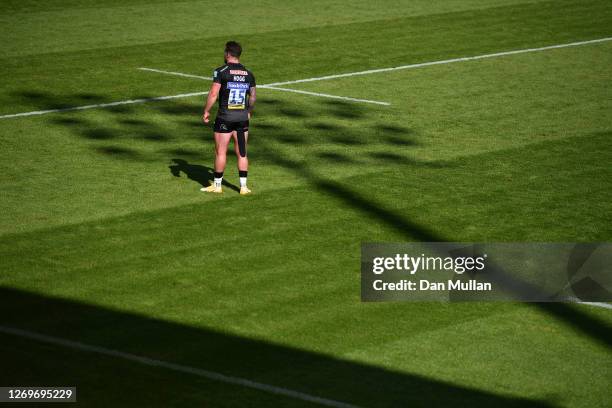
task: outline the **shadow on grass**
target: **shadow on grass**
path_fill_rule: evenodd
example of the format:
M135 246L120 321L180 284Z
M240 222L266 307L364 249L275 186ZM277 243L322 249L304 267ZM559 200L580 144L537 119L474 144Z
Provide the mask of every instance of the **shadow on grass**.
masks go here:
M409 241L416 240L422 242L452 242L453 240L440 235L432 229L414 222L407 217L395 211L385 208L382 203L376 203L374 197L367 197L350 189L342 184L319 176L306 165L286 158L282 154L277 154L273 162L296 173L319 190L360 212L364 213L371 219L383 223L389 228L401 234ZM606 322L580 310L575 306L564 303L545 302L547 303L530 303L528 304L543 311L585 334L597 342L612 349L612 327ZM525 294L539 291L538 288L516 279L506 274L501 266L495 264L493 259L489 259L487 263L487 270L496 271L495 275L501 277L498 282L507 290L513 290L517 293ZM275 154L273 146L268 146L269 154Z
M349 119L353 120L364 119L366 115L365 107L359 104L344 101L340 100L330 100L326 99L321 102L328 108L326 110L328 114L334 117L342 119Z
M97 149L98 152L118 159L122 159L139 160L139 154L136 150L130 149L120 146L102 146Z
M3 385L38 386L76 386L79 404L85 406L142 406L165 407L196 406L309 406L324 405L340 407L341 403L377 407L406 406L488 406L503 407L548 406L544 401L508 397L423 377L350 361L341 360L325 355L201 328L193 327L71 301L48 297L4 287L0 289L0 308L2 315L0 326L0 347L3 357L0 381ZM8 333L12 328L49 337L28 338L28 333ZM327 400L306 401L305 394ZM165 367L151 359L173 364Z
M319 100L318 108L304 109L301 105L285 101L281 102L271 99L263 99L258 102L260 109L253 122L250 156L261 162L271 162L275 158L266 150L258 147L257 138L261 137L295 148L313 148L316 144L317 150L312 152L304 151L305 155L311 154L327 164L344 164L348 163L405 164L412 165L416 162L404 155L406 149L416 144L412 138L415 132L409 128L387 124L377 124L371 129L366 126L351 129L351 123L370 121L369 110L357 104L335 100ZM156 121L130 116L134 108L131 104L100 109L98 116L83 115L72 112L55 115L50 119L53 123L67 128L72 133L87 141L93 150L110 158L148 162L164 159L192 159L197 156L180 145L183 141L195 141L212 145L212 129L200 123L201 102L170 101L152 103L147 107L165 119ZM54 95L42 92L22 91L12 95L39 109L66 107L109 102L108 98L101 95L82 93L70 95ZM351 148L352 152L341 155L335 152L332 145ZM373 142L386 151L373 154L368 151ZM282 118L281 121L268 122L256 120L260 117L265 118ZM141 95L133 99L148 98L152 95ZM333 119L326 121L326 117Z
M169 166L169 168L173 176L180 177L183 172L189 179L194 181L205 187L211 185L214 178L214 171L212 168L202 165L189 164L186 160L176 158L171 160L176 164ZM223 185L239 193L240 190L237 186L227 181L227 177L223 179Z
M276 124L259 124L260 128L265 130L266 134L260 138L255 134L249 135L252 146L250 156L285 168L297 174L320 190L378 221L399 232L409 240L418 240L424 242L437 242L453 240L440 236L431 229L413 222L407 217L376 203L373 197L366 197L338 183L319 177L302 163L290 159L278 149L282 143L301 148L308 144L316 142L323 144L328 141L329 132L344 132L337 124L326 126L319 121L312 129L317 139L312 141L296 134L295 130ZM397 146L409 147L416 144L413 138L414 132L405 127L386 124L374 126L383 136L384 147L388 150L373 153L369 151L353 151L348 154L341 154L331 151L316 152L316 156L330 164L351 162L358 163L359 159L367 161L368 156L376 163L407 167L408 171L419 166L444 167L444 163L420 162L400 154ZM160 158L139 152L130 146L119 145L115 130L98 126L85 119L67 118L57 118L56 123L68 127L85 139L99 144L113 138L113 145L94 145L93 149L102 154L119 159L150 161ZM612 329L603 322L570 305L559 303L535 303L534 306L558 318L608 347L612 346ZM132 112L132 106L118 106L104 110L114 115L120 115L117 121L129 127L129 137L161 145L170 145L159 150L167 160L173 156L194 156L193 152L170 146L173 142L165 129L160 128L158 124L135 120L125 123L126 119L121 116ZM186 124L185 116L193 117L195 121L200 119L196 112L200 109L200 104L179 102L175 105L153 105L153 109L169 116L176 124L171 132L202 139L200 135L211 130ZM91 94L80 94L59 98L39 92L20 92L15 95L30 101L42 109L77 105L86 100L92 103L104 102L106 98ZM322 112L333 118L366 121L368 117L365 106L342 101L321 100ZM210 167L189 163L183 158L174 158L174 165L170 167L172 174L185 173L189 178L202 185L211 179ZM263 110L268 115L283 115L298 122L313 115L313 112L302 112L297 107L271 100L262 100ZM347 136L346 129L339 143L356 148L361 144L368 146L370 130ZM227 184L231 189L237 187Z
M92 93L79 93L59 95L46 92L24 90L12 92L11 96L18 102L29 106L34 110L63 109L76 107L86 105L95 105L114 102L106 96ZM122 105L111 106L104 108L108 111L117 114L129 114L133 113L133 105L127 104Z
M317 154L317 158L318 157L327 161L338 163L354 163L354 159L353 161L349 156L336 152L321 152Z

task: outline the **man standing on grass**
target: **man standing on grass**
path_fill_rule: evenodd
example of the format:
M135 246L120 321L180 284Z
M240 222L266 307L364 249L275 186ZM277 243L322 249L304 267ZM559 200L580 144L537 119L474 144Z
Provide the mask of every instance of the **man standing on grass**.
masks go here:
M247 173L248 169L247 146L249 121L256 99L256 87L254 75L241 64L239 60L242 50L241 45L234 41L228 41L225 46L225 64L214 71L212 84L203 113L203 123L209 123L210 117L210 110L219 97L218 112L214 124L215 153L214 180L210 186L202 188L201 191L215 193L222 193L222 182L223 174L226 164L226 154L230 139L234 139L234 146L237 157L240 182L240 194L245 195L252 192L247 186Z

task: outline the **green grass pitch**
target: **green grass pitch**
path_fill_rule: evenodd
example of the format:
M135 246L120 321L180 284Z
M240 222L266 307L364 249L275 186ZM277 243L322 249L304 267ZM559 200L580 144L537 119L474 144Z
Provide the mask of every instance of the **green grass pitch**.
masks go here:
M497 303L360 303L359 296L360 242L442 241L511 242L518 241L585 242L612 241L612 45L611 41L500 57L290 85L291 89L386 102L386 106L260 88L250 131L250 197L238 196L235 159L229 158L224 195L210 197L198 191L211 180L214 155L211 128L200 124L203 96L32 116L0 118L0 325L231 376L356 406L534 406L603 407L612 405L612 313L609 309L580 305ZM224 42L234 38L244 45L243 62L262 84L612 37L612 2L604 0L538 0L370 1L236 1L232 2L137 0L4 0L0 14L0 115L207 91L208 81L137 70L142 67L207 76L221 63ZM0 386L76 385L81 406L174 407L317 406L317 402L139 362L0 332Z

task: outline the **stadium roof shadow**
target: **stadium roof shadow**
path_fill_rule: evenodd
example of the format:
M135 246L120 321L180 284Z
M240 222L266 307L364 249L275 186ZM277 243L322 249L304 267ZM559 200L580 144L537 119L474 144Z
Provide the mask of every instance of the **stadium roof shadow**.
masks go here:
M279 144L302 145L310 143L305 137L276 124L259 124L258 126L266 131L266 137L255 137L252 152L256 152L258 160L281 166L297 174L320 190L340 200L397 231L410 240L425 242L447 242L453 239L441 236L431 229L413 222L407 217L376 203L373 197L364 197L338 182L319 177L303 164L289 159L278 150ZM189 178L203 185L210 180L210 167L188 163L184 158L192 157L198 153L171 148L173 136L155 124L131 119L125 119L125 115L132 112L133 106L128 105L112 107L104 110L115 116L118 123L130 126L126 142L131 138L143 140L163 146L171 145L158 151L168 159L174 157L170 170L173 175L184 173ZM98 143L115 143L111 145L92 145L97 152L118 159L141 161L159 160L159 158L139 151L120 143L122 137L114 130L108 129L82 118L66 117L56 117L53 122L67 127L80 136ZM536 307L554 316L608 347L612 347L612 328L602 321L570 305L562 303L531 303ZM105 102L106 97L90 94L78 94L59 97L39 92L24 91L13 94L41 108L73 106L85 101ZM157 111L173 116L186 135L202 140L200 131L184 119L199 123L200 117L194 113L199 109L199 104L178 102L171 106L163 105L153 105ZM408 147L419 144L412 138L414 132L409 128L385 124L375 126L385 132L383 140L388 148L395 152L397 146ZM326 101L321 103L329 117L366 120L367 116L364 107L342 101ZM362 158L374 159L376 163L384 162L412 167L447 167L449 163L437 162L422 162L391 152L366 153ZM292 117L296 110L293 106L280 105L271 99L258 102L264 106L268 113ZM356 163L356 155L349 156L332 151L317 153L317 157L329 163ZM342 130L334 127L317 124L310 129L320 132L319 137L327 132ZM347 142L357 146L364 134L355 134L356 141L343 136L341 140L334 140L347 147ZM302 112L298 112L297 119L307 116Z
M376 203L373 197L365 197L338 182L320 177L303 164L286 158L282 155L275 152L274 147L267 145L268 154L273 155L275 163L287 169L294 171L321 191L364 213L373 220L377 220L406 237L408 241L416 240L422 242L452 242L453 240L438 234L433 230L412 221L403 215L385 208L380 204ZM529 304L557 318L561 321L579 330L601 344L612 349L612 328L606 322L586 313L567 303L551 302L534 302ZM501 266L494 263L494 259L489 259L487 267L492 270L500 277L498 281L505 289L516 293L537 292L539 289L506 274ZM436 162L432 164L433 168L437 166Z
M373 129L366 126L358 130L348 128L342 124L342 120L365 122L369 119L368 110L362 106L338 100L320 100L320 110L316 112L305 111L298 106L285 102L281 104L272 99L261 99L258 115L287 118L291 120L307 120L304 127L308 132L293 131L276 123L254 122L251 139L263 131L263 137L288 146L310 146L328 144L330 148L339 148L368 146L374 141L385 151L352 153L350 158L336 151L317 152L313 155L329 164L364 163L385 163L395 165L402 164L414 166L442 166L443 164L418 162L404 154L406 149L418 145L414 130L401 126L377 123L373 125ZM197 141L203 144L212 143L210 126L204 126L199 118L200 102L173 101L169 103L151 103L150 110L168 117L167 125L131 116L134 112L134 105L122 105L109 107L99 110L104 120L96 121L92 117L71 115L72 111L53 116L49 121L66 128L72 133L89 142L92 149L102 155L119 160L128 160L144 162L156 161L162 158L175 161L200 157L200 153L176 147L176 143L187 140ZM57 95L47 92L24 90L11 94L22 103L30 105L34 109L59 109L88 104L110 102L109 98L103 95L80 93ZM251 151L259 161L272 161L273 155L268 155L267 149L258 148L257 138L253 140ZM193 179L208 181L205 171L195 171ZM152 95L138 95L132 99L149 98ZM145 141L149 147L157 146L154 152L139 141ZM334 123L324 120L327 116L341 123ZM190 164L186 169L192 169L194 165Z
M336 359L329 356L200 328L183 325L62 299L48 297L5 287L0 289L0 305L2 312L0 335L3 368L0 372L0 383L7 386L76 386L78 402L87 406L291 406L313 405L307 401L253 388L247 384L237 385L150 364L151 360L134 361L131 357L135 355L254 381L335 401L362 406L490 406L503 407L526 406L549 406L545 401L508 397L444 382L364 364ZM32 339L7 333L7 327L28 331L97 347L84 350L75 343L55 344L47 338ZM115 356L104 355L101 348L114 350Z

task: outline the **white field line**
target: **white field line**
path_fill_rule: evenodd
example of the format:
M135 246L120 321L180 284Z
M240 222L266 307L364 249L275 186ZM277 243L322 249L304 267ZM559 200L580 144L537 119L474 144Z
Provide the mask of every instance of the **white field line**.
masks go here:
M446 64L476 60L505 56L526 53L536 52L554 49L564 48L584 45L609 41L611 41L612 37L562 44L536 48L532 48L501 52L468 57L463 57L451 59L406 65L394 67L377 69L341 74L331 75L297 80L287 81L268 84L268 86L278 86L317 81L364 75L417 68L429 66Z
M8 334L77 350L89 352L112 357L120 358L149 366L159 367L175 371L194 375L212 380L241 386L317 404L337 408L357 408L356 406L342 402L319 397L285 388L262 383L238 377L230 376L216 372L150 358L120 351L92 345L11 327L4 326L0 326L0 333Z
M336 99L346 100L356 102L370 103L388 106L391 103L349 97L326 94L286 88L282 88L264 84L257 87L259 88L270 89L288 92L290 92L308 95ZM140 67L139 70L147 71L164 74L185 77L207 80L211 81L213 78L178 72L161 70L150 68Z
M267 85L263 85L258 88L271 89L281 91L290 92L314 96L336 99L345 100L355 102L360 102L374 104L389 106L391 104L387 102L375 101L371 100L348 97L314 92L284 88L276 87Z
M612 304L600 302L578 302L578 303L587 305L592 306L604 308L608 309L612 309Z
M518 54L584 45L609 41L611 41L612 37L562 44L543 47L501 52L476 56L435 61L387 68L369 70L350 73L331 75L326 76L266 84L265 86L272 87L300 83L332 79L385 72L445 64L490 58ZM90 109L136 103L143 103L154 101L186 97L207 94L204 92L184 94L126 101L122 101L105 104L90 105L60 109L18 113L0 116L0 119L37 115L59 112ZM208 79L205 77L193 76L202 79ZM153 72L158 72L162 70L156 70ZM146 70L154 70L150 68Z
M204 95L208 94L208 91L204 92L199 92L157 97L128 100L106 103L63 108L28 112L4 115L0 116L0 119L13 118L17 117L41 115L52 113L63 112L101 108L132 104L139 104L154 101L158 101Z
M604 308L608 309L612 309L612 304L609 303L599 302L582 301L576 297L572 296L571 296L566 299L565 300L579 304L582 304L591 306Z
M167 71L150 68L141 67L136 69L139 69L137 70L147 71L164 74L169 74L177 76L192 78L207 80L211 81L214 79L211 77L206 77L197 75L181 73L179 72Z

